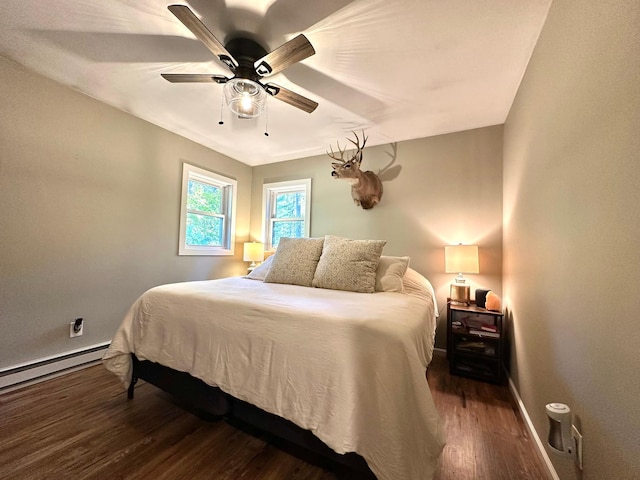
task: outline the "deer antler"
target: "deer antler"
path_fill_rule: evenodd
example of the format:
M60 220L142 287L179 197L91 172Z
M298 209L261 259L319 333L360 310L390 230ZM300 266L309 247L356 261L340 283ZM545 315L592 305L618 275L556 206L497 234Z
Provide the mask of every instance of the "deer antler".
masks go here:
M346 151L347 146L346 143L344 149L340 149L339 142L338 140L337 144L338 152L340 153L340 157L337 157L331 146L330 145L331 153L327 152L326 152L329 157L342 163L343 163L347 162L344 159L344 154Z
M354 131L352 132L356 138L356 141L351 140L353 139L348 138L347 140L351 142L356 148L357 150L356 154L357 153L361 152L364 148L368 137L365 136L364 131L365 130L362 130L363 142L362 146L360 146L360 140L356 132Z
M362 151L365 145L368 138L362 130L363 142L360 146L360 139L355 131L352 132L356 138L356 141L349 138L347 140L353 144L356 148L356 152L352 158L356 158ZM343 159L347 149L347 143L342 150L339 145L339 141L337 141L337 145L338 151L337 153L333 151L332 147L330 145L331 153L326 152L329 157L342 163L346 163L347 160ZM340 156L338 157L338 153Z

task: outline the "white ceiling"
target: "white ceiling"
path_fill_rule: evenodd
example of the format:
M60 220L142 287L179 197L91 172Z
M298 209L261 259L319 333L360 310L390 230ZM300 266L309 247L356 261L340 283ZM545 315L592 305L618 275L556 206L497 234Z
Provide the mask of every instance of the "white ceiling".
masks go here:
M324 153L337 139L342 143L352 130L366 130L370 146L504 123L552 0L190 0L186 2L158 0L3 0L0 21L0 54L74 89L252 166ZM233 119L225 106L224 125L219 125L223 86L212 83L174 84L162 79L159 73L230 73L166 7L173 2L187 4L221 42L238 31L250 32L269 52L300 33L304 33L318 53L268 79L320 103L311 115L270 97L267 114L253 120ZM267 116L269 136L264 135Z

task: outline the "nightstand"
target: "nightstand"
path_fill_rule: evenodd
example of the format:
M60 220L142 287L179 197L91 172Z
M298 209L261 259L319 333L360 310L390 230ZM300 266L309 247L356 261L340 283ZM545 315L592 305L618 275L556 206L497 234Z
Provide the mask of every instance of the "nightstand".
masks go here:
M501 383L503 379L503 370L502 365L504 344L503 313L490 311L472 304L468 306L462 305L453 305L448 299L447 306L447 358L449 362L451 375L459 375L495 383Z

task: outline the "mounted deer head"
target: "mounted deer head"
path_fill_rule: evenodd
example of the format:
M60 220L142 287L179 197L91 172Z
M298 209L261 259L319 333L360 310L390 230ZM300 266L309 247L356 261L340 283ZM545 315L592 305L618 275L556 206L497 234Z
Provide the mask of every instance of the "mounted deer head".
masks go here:
M330 146L331 152L326 154L331 158L337 161L332 163L333 170L330 174L336 179L342 179L351 184L351 194L355 204L365 209L370 209L380 202L383 191L382 183L378 176L371 171L361 171L361 164L363 157L363 150L367 139L362 131L363 141L361 146L359 136L353 131L357 141L346 139L356 147L355 152L351 158L347 160L343 159L346 151L347 143L342 150L337 142L338 151L336 154Z

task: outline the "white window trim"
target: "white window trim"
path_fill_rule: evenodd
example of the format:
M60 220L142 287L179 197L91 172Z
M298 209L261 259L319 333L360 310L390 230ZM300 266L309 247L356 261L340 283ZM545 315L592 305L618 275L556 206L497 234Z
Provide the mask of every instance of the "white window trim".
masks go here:
M180 219L179 246L179 255L209 255L214 256L233 255L235 244L235 230L237 195L237 182L238 181L183 162ZM193 179L221 187L231 187L231 201L226 203L227 210L226 214L229 218L228 228L225 241L228 248L217 246L192 246L186 245L186 228L188 183L189 179Z
M271 222L270 213L270 201L272 193L281 193L294 190L299 190L302 186L305 190L305 206L304 229L304 237L308 238L310 234L311 188L311 178L263 184L262 219L262 234L265 245L265 250L275 250L270 243L271 236L269 227ZM297 220L295 219L286 219L289 220Z

